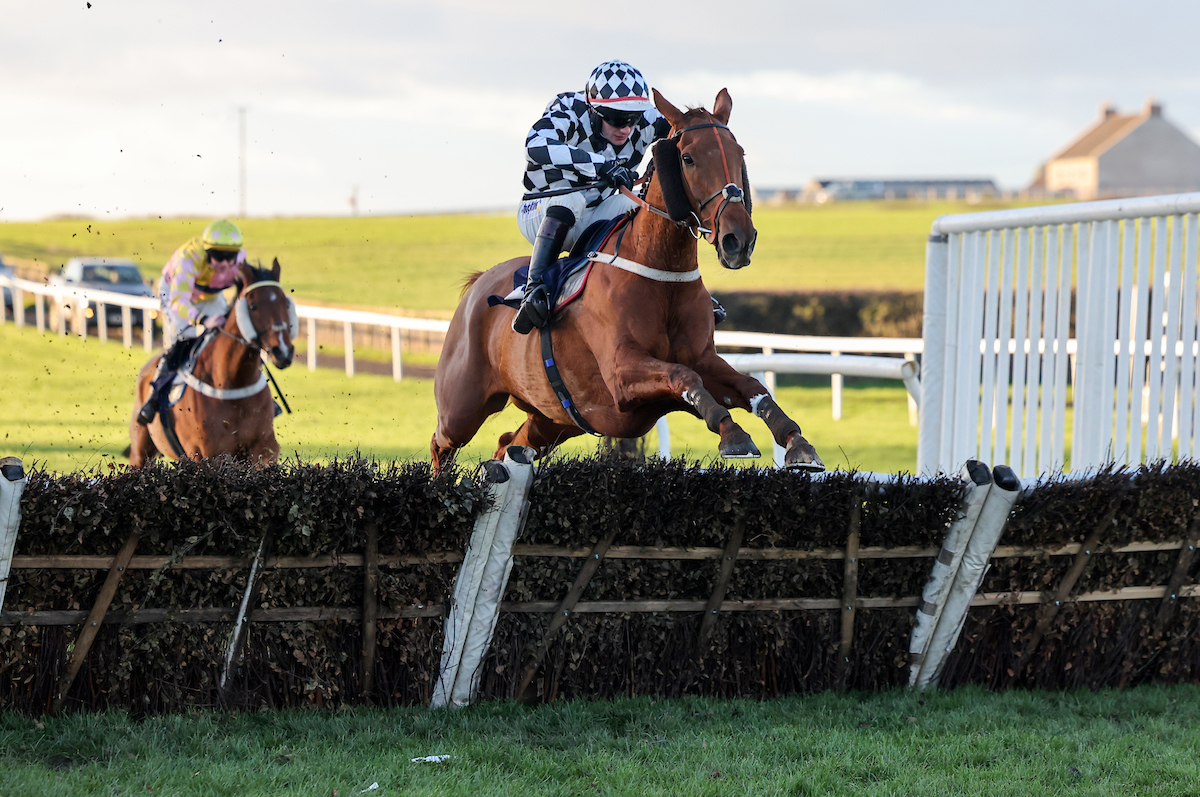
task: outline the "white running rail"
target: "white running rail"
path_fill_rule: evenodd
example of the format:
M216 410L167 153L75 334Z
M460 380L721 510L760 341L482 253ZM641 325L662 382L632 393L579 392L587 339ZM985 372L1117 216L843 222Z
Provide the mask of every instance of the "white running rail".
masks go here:
M918 467L918 474L953 473L966 459L1007 463L1023 479L1071 468L1073 472L1093 470L1109 462L1125 465L1160 459L1195 457L1200 446L1197 436L1197 220L1200 192L945 216L934 221L927 250ZM1073 432L1065 424L1069 399L1073 404Z

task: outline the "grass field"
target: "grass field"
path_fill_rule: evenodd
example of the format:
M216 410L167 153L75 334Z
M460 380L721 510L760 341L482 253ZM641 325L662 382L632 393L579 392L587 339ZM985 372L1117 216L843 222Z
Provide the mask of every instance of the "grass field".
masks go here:
M0 326L0 351L4 351L0 376L0 390L6 410L0 418L0 455L21 457L28 466L36 461L52 472L88 469L126 461L119 454L127 444L134 378L147 356L141 348L125 349L118 343L39 333L29 326L19 330L12 323ZM407 379L397 383L389 377L360 374L351 379L335 368L309 372L301 361L276 376L295 412L276 419L276 432L284 455L323 461L357 452L381 459L426 458L436 416L431 379ZM829 466L888 472L915 469L916 428L909 426L905 390L896 383L865 384L847 380L843 421L831 420L829 385L781 387L778 402L798 421ZM669 416L673 455L709 461L716 455L716 439L699 419L677 413ZM491 457L500 433L517 427L524 416L511 407L490 420L460 457L465 462ZM746 413L736 417L756 440L769 462L771 440L763 423ZM562 446L563 454L595 451L596 441L583 435ZM658 440L652 433L648 445L656 451Z
M35 719L0 713L0 793L29 796L70 794L271 795L517 795L535 797L546 795L918 795L928 797L1080 795L1195 795L1200 787L1200 688L1192 685L1169 688L1144 687L1123 692L989 693L977 689L869 694L825 694L766 701L692 699L557 703L533 708L511 703L490 703L455 712L422 709L270 712L232 714L198 711L188 715L136 719L113 713ZM450 756L437 764L411 761L433 755Z
M249 258L269 264L272 257L280 258L284 283L303 301L394 311L425 312L447 315L455 307L463 279L472 272L530 251L517 229L514 214L495 214L382 217L238 219L245 234ZM931 223L938 215L988 209L994 206L939 202L854 202L815 206L757 207L753 216L759 235L752 267L733 272L718 267L710 245L700 244L702 275L710 290L889 289L922 290L925 242ZM204 228L207 219L156 218L107 221L82 219L0 224L0 254L28 268L55 269L73 255L130 256L149 278L156 278L174 249Z

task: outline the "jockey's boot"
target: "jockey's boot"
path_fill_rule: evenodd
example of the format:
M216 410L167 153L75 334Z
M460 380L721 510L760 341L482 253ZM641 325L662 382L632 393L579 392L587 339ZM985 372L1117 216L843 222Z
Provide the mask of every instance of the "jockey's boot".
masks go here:
M727 313L721 304L716 300L715 296L710 296L713 306L714 324L718 325L726 319Z
M157 414L161 393L170 385L176 372L183 363L193 343L192 339L179 339L161 357L151 384L151 389L149 398L139 410L137 417L138 423L145 425L149 424Z
M528 334L533 327L542 328L549 323L551 311L548 292L541 279L548 267L556 261L571 228L575 223L575 216L567 207L554 206L549 208L536 236L529 267L529 273L522 302L512 322L512 329L519 334Z

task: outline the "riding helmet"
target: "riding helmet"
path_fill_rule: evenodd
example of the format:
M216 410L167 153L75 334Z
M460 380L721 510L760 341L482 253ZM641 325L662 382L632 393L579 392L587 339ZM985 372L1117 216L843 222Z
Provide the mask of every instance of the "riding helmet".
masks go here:
M222 219L213 221L204 230L201 237L202 246L207 250L228 251L238 252L243 248L243 237L238 227L229 221Z
M634 111L643 112L654 108L649 96L649 86L641 73L629 64L619 60L612 60L601 64L592 71L585 86L585 93L589 104L621 111Z

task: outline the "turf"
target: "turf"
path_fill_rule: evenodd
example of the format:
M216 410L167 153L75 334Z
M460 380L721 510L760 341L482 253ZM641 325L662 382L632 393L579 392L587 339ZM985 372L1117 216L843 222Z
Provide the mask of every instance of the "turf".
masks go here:
M1123 692L992 693L976 690L809 695L761 702L705 699L578 701L532 707L496 702L454 712L423 709L265 712L233 714L199 711L186 715L136 719L113 713L35 719L0 713L0 793L30 795L88 794L257 795L576 795L910 795L964 797L979 795L1191 795L1200 783L1200 686L1144 687ZM411 759L448 755L436 764Z

